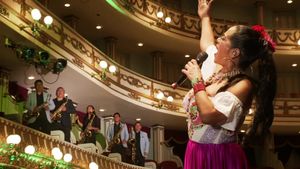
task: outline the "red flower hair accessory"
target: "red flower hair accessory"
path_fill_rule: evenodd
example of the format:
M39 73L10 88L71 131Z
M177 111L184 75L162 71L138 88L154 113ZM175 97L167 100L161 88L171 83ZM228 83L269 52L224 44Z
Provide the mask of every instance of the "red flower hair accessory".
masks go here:
M266 41L268 45L274 53L275 49L276 44L275 43L265 30L265 27L261 25L256 25L252 26L252 28L253 30L258 32L260 33L262 38Z

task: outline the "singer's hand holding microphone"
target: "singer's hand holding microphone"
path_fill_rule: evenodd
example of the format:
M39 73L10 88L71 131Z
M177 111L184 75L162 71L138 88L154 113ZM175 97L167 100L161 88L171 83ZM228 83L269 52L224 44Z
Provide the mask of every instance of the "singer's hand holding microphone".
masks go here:
M177 87L182 85L186 79L190 79L188 80L192 81L198 78L198 79L202 79L202 76L200 68L202 64L206 59L208 57L207 53L203 52L202 52L198 54L196 59L193 59L186 64L184 69L182 69L182 73L183 73L177 82L174 82L172 85L172 86L175 90Z

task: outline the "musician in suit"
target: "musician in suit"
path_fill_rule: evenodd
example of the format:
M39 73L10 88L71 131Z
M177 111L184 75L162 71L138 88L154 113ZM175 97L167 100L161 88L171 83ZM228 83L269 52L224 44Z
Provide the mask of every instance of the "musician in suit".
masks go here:
M85 143L94 143L96 146L96 135L100 130L100 118L96 115L94 106L92 105L88 105L86 110L87 112L84 118L82 125L82 131L81 136L84 140L82 141Z
M25 108L29 111L24 116L28 117L27 121L25 122L28 126L32 128L40 131L47 134L50 134L50 122L51 124L50 110L54 110L55 106L51 98L51 94L47 93L44 89L43 82L42 80L36 80L34 83L35 91L31 92L28 96L25 106ZM37 114L36 111L39 115L37 117L31 115Z
M117 112L113 114L114 122L114 123L109 125L107 131L106 137L110 148L111 153L120 153L122 157L122 161L127 161L126 155L127 143L129 136L127 126L125 123L121 123L121 118L119 113Z
M141 131L142 127L141 123L139 121L137 122L136 122L134 126L134 130L132 133L132 139L135 139L134 143L135 149L135 158L134 163L135 165L144 166L145 164L145 159L148 155L149 149L149 140L148 136L146 132Z
M64 133L65 137L65 141L71 142L70 141L70 134L72 126L71 119L71 114L73 114L77 111L76 110L73 104L72 100L65 97L65 91L63 87L58 87L56 91L56 97L53 101L55 105L55 109L51 111L52 115L52 121L53 121L51 129L54 130L62 130ZM55 119L54 115L56 114L59 115L60 113L61 117L59 118Z

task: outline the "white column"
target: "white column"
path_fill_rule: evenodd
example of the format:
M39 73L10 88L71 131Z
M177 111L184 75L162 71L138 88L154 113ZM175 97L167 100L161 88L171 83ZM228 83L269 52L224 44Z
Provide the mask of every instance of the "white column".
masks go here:
M152 149L153 159L157 162L159 163L163 161L163 150L164 134L164 126L153 126L151 129L151 135Z
M110 117L105 117L101 118L101 134L102 132L105 137L106 139L106 132L109 125L113 123L113 117L109 116Z

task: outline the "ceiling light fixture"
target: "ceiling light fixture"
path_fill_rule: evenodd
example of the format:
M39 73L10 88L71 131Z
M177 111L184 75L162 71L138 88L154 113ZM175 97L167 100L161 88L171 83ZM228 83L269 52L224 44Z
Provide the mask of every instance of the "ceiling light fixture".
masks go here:
M15 145L20 143L21 142L21 138L20 135L16 134L11 134L13 135L9 135L6 140L7 144L11 144Z
M190 56L191 55L187 54L186 53L185 58L189 58Z
M106 110L104 109L99 109L100 112L104 112Z
M288 5L289 4L293 3L293 0L287 0Z
M172 96L168 96L167 99L168 102L173 102L173 100L174 100Z
M156 95L156 97L158 100L158 102L156 103L152 103L152 106L158 108L162 108L163 106L162 99L165 97L163 93L164 92L158 91Z
M156 97L158 98L156 99L162 100L164 98L164 94L161 92L159 92Z
M89 169L99 169L99 167L97 163L93 162L92 161L89 165Z
M171 23L172 20L170 16L168 16L169 12L163 9L158 9L156 15L157 16L157 20L156 24L157 26L169 29L168 24ZM164 11L166 12L163 12Z
M141 43L136 44L140 47L142 47L144 44L140 42Z
M36 78L33 76L28 76L28 80L34 80Z
M63 158L65 162L71 162L72 160L72 155L68 153L66 154L65 154Z
M298 45L300 45L300 39L297 41Z
M116 66L112 65L110 65L109 68L109 72L114 73L115 73L117 69Z
M106 73L108 72L114 75L115 75L116 71L117 71L117 67L115 65L111 65L109 66L107 62L105 60L101 60L99 63L100 69L101 67L101 72L99 74L95 74L93 73L92 72L91 77L95 77L99 75L99 76L103 81L106 80L106 76L107 78Z
M245 133L245 130L240 130L240 132Z
M166 17L165 20L166 23L170 23L171 22L171 18L170 17Z
M72 6L68 3L65 3L64 6L68 8L68 7Z
M165 14L161 11L160 10L157 14L158 19L159 18L162 18L164 15Z
M103 28L101 25L97 25L96 28L97 29L99 30Z
M136 118L136 121L141 121L141 118Z
M34 146L33 145L30 145L26 146L24 150L26 154L30 154L30 155L34 154L36 150Z
M103 60L102 61L101 60L99 64L102 69L106 69L108 66L107 62Z
M291 65L293 66L291 67L297 67L297 64L295 63Z
M25 26L21 24L20 27L21 30L24 30L26 28L30 28L32 30L32 34L36 37L39 37L40 35L41 30L42 32L42 27L46 27L48 29L50 28L52 23L53 23L53 18L50 16L49 15L44 18L44 24L43 24L39 22L42 17L42 15L39 9L36 8L31 10L31 16L34 21L31 25Z

